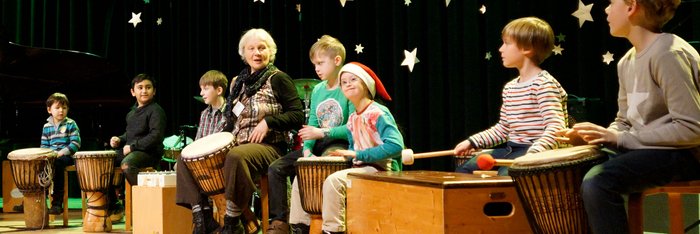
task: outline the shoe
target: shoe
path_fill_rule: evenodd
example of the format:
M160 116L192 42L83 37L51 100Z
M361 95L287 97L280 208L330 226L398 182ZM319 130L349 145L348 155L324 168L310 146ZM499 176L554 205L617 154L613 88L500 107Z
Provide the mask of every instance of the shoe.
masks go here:
M286 222L279 220L273 220L272 222L266 231L267 234L289 234L290 232L290 226Z
M13 207L13 211L16 212L22 212L24 211L23 206L23 204L19 204L21 205L17 205Z
M310 231L310 226L305 224L292 224L290 225L291 233L296 234L308 234Z
M53 215L59 215L63 213L63 210L62 205L52 205L50 209L48 210L48 214Z
M240 217L233 217L226 215L224 217L224 226L220 233L223 234L245 234L245 230L241 222L241 221Z
M323 230L322 233L325 234L345 234L345 233L344 231L340 232L335 232L327 231Z
M124 207L120 204L114 204L110 209L110 215L109 217L112 223L118 223L122 222L124 215Z
M193 234L205 234L216 233L220 227L218 223L213 219L213 215L211 209L203 210L204 211L193 212Z

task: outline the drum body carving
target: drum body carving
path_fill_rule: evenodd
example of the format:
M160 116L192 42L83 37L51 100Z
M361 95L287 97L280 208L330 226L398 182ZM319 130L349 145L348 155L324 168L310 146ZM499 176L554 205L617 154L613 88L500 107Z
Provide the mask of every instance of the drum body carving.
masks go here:
M223 218L225 214L226 206L226 201L224 196L225 188L225 182L223 174L223 168L226 155L233 146L233 135L228 132L219 132L199 139L188 145L182 150L181 155L182 160L201 189L213 200L217 210L215 217L218 222L223 224Z
M51 182L50 180L53 176L51 170L56 153L50 149L46 148L28 148L11 151L8 155L8 159L10 160L13 178L17 187L22 193L24 197L23 203L24 207L24 216L26 228L37 229L48 226L48 213L46 205L46 191Z
M597 146L586 145L547 151L528 155L515 159L513 164L509 169L509 174L513 179L534 233L590 233L580 189L583 178L590 168L601 163L607 159Z
M352 166L352 162L343 157L338 157L326 156L324 157L307 157L299 158L295 163L297 175L297 180L302 207L306 212L312 215L320 215L322 210L323 192L323 184L326 178L331 174L335 172L349 168Z
M73 156L75 160L76 169L81 190L85 192L87 208L83 221L83 232L109 232L112 228L112 224L108 208L109 204L107 193L108 189L115 182L113 178L114 174L114 161L117 155L116 151L79 151Z

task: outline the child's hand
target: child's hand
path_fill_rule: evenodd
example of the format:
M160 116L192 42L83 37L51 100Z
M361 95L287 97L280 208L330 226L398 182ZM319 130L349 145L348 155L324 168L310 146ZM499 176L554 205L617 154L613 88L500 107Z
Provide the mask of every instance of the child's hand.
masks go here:
M580 145L584 145L588 144L579 134L576 130L572 129L564 129L560 130L555 133L556 135L555 140L565 143L570 144L575 146Z
M131 152L133 151L131 150L130 145L125 145L123 148L123 155L127 156L125 155L127 155Z
M589 144L607 144L616 145L618 137L616 132L612 131L608 129L592 123L586 122L574 125L573 130L577 132L582 139Z
M330 156L343 156L355 158L356 157L356 153L355 151L339 149L340 150L336 150L329 153Z
M465 140L461 142L454 148L454 154L460 156L464 156L473 153L474 149L469 140Z
M298 134L301 138L303 140L313 140L320 139L324 137L323 131L320 129L312 126L304 125L303 124L303 128L299 130Z
M113 148L117 148L119 145L120 141L119 137L113 136L110 140L110 146Z

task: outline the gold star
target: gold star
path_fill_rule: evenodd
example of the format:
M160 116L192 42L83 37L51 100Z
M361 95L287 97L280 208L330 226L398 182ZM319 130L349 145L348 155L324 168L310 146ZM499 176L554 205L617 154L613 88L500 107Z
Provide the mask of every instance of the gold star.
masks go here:
M552 50L555 55L562 55L562 51L565 50L559 45L555 45L555 46Z
M606 51L606 54L602 55L603 59L603 62L609 65L610 63L610 62L614 61L613 54L608 51Z

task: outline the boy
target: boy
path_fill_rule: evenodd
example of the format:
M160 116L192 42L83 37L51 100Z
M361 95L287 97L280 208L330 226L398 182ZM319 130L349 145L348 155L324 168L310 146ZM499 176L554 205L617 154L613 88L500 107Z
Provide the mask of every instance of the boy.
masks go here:
M197 132L196 139L199 139L208 135L222 131L226 123L226 119L223 113L226 103L224 97L224 93L228 86L228 82L227 78L222 72L215 70L210 70L203 75L199 80L200 94L205 102L208 106L200 113L199 127ZM193 233L199 233L206 234L214 232L219 228L219 224L213 219L213 212L208 197L200 191L194 191L186 189L182 186L177 186L176 203L184 207L191 208L193 213ZM190 172L179 157L177 165L181 165L176 172L178 184L189 183L196 183ZM198 201L197 203L191 204L187 201ZM194 193L198 194L192 195Z
M338 74L345 58L345 48L339 40L325 34L310 48L309 57L319 78L324 81L314 87L311 97L311 109L309 115L309 122L297 133L304 141L303 149L289 153L273 162L268 169L271 224L267 231L268 234L279 233L289 233L289 226L287 222L289 213L287 194L287 178L293 178L296 174L294 163L301 155L305 157L326 155L329 150L346 149L348 144L346 139L331 139L331 128L340 127L333 131L337 138L344 137L344 127L349 113L354 111L354 107L342 93L339 85Z
M494 147L506 143L505 147L495 148L491 155L497 159L514 159L528 153L540 152L545 150L558 148L558 143L554 138L557 131L566 128L566 106L567 94L557 80L538 66L551 54L554 39L553 32L548 23L538 18L532 17L526 17L514 20L507 24L502 31L503 44L499 49L505 67L518 69L519 76L506 84L502 93L502 103L499 122L490 128L471 136L457 145L454 149L455 155L466 155L472 153L474 149ZM457 169L457 172L471 173L479 169L476 163L476 156ZM498 175L507 175L507 167L498 168Z
M672 18L681 0L611 0L606 12L611 35L628 39L633 46L618 62L619 91L617 116L607 129L591 123L578 123L571 130L561 131L563 141L575 144L601 144L619 150L618 154L611 155L609 160L592 168L585 176L581 189L585 208L593 233L625 233L629 232L623 195L642 191L647 188L661 186L675 179L699 179L700 165L695 157L700 143L700 97L698 83L700 76L700 57L697 51L685 41L675 35L661 32L662 26Z
M81 143L80 132L77 124L74 120L67 117L69 108L69 101L65 94L59 93L54 93L46 100L47 111L50 115L43 127L41 139L41 148L49 148L58 153L54 163L53 172L63 172L67 166L74 165L74 161L71 156L80 149ZM65 181L63 176L54 176L53 181L53 189L51 207L49 210L49 214L57 215L63 213L63 189Z
M345 210L346 198L347 174L351 172L362 173L370 173L382 170L401 171L400 153L404 146L403 138L398 129L395 121L389 110L384 106L374 101L376 92L383 98L390 101L391 99L378 77L371 69L360 63L352 62L343 66L340 71L340 84L344 95L357 109L348 117L346 132L349 143L349 150L337 150L329 153L333 156L342 156L352 158L353 168L342 170L334 173L327 177L323 185L323 203L322 207L323 219L323 229L325 233L344 233L346 229ZM309 215L302 209L299 194L298 186L295 179L292 191L292 200L290 222L296 233L308 233Z
M110 146L117 149L118 156L115 160L115 164L120 165L125 177L131 185L138 185L137 177L140 168L151 167L155 167L160 160L163 153L163 142L166 123L166 116L164 111L154 100L156 91L154 78L146 74L139 74L132 79L130 91L132 96L136 98L136 103L131 110L126 116L126 132L120 136L113 136L110 140ZM119 207L115 207L116 197L110 197L116 194L109 192L111 205L110 210L117 212L121 211Z

